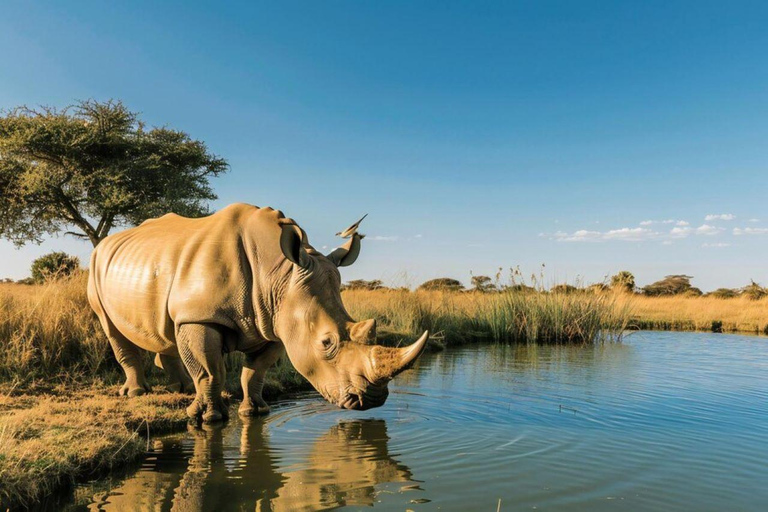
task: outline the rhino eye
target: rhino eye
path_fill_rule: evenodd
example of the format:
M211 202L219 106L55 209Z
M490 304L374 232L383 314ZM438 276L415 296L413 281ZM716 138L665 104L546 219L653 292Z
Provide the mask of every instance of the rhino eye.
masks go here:
M330 337L322 340L321 345L324 352L326 358L330 359L334 357L337 351L338 345L336 341Z

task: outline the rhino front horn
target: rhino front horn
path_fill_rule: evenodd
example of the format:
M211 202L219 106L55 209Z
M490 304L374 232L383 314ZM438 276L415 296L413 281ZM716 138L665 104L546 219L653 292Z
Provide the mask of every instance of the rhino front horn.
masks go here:
M412 344L408 346L400 348L391 348L378 346L373 347L371 355L373 371L373 381L386 381L390 380L403 371L410 368L424 350L430 333L426 330L419 339Z

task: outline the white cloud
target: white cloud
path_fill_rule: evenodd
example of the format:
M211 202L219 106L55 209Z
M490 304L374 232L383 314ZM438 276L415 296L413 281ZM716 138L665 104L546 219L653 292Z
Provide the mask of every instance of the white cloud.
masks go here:
M658 233L647 228L637 227L639 228L624 228L606 231L603 235L603 238L608 239L617 239L629 241L642 241L657 236Z
M760 222L760 220L756 218L752 218L747 221L751 223L756 223Z
M550 236L552 239L565 242L590 242L606 240L642 241L654 238L660 234L647 228L636 227L638 228L629 228L627 227L603 232L583 229L570 233L559 231Z
M689 236L693 230L689 227L675 227L670 230L669 235L674 238L683 238Z
M704 224L696 228L693 228L689 226L680 226L672 228L669 233L669 236L673 238L685 238L692 234L709 236L716 235L725 230L723 228L717 227L705 224Z
M544 233L539 233L538 237L548 237L552 240L564 242L590 242L612 240L619 240L631 242L638 242L656 240L661 240L664 245L670 245L667 241L684 238L694 235L714 236L726 230L725 228L704 224L695 228L690 226L688 221L670 219L661 221L642 221L640 227L626 227L604 231L582 229L571 233L563 231L558 231L552 234ZM675 224L669 232L661 232L645 227L654 224Z
M708 236L715 235L725 230L722 228L716 227L706 224L702 224L704 225L699 226L695 231L697 235L706 235Z
M719 220L728 221L733 220L737 217L733 214L727 213L729 214L709 214L705 216L705 221L710 221Z
M659 221L651 220L644 220L639 223L640 226L649 226L655 224L674 224L678 226L685 226L690 224L687 221L674 219L668 219Z
M706 243L702 244L702 247L707 248L722 248L731 246L731 244L729 243L722 242L720 243Z
M424 236L421 234L418 234L414 235L414 238L421 238Z
M373 241L375 241L392 242L397 241L399 237L397 236L387 236L375 235L367 238Z
M558 240L562 241L571 242L576 242L595 241L601 239L601 233L598 231L583 230L579 230L570 235L567 233L559 232L555 234Z
M755 228L748 227L744 228L733 228L733 234L737 236L746 235L764 235L768 234L768 228Z

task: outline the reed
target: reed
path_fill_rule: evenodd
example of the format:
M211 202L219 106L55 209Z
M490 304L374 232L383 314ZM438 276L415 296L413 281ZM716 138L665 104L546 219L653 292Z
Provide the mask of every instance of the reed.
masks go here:
M500 342L548 343L590 343L620 339L623 332L630 327L631 302L619 300L617 295L610 293L551 293L520 291L507 291L496 293L462 293L449 291L365 290L348 290L343 292L343 301L354 318L376 318L385 338L414 336L426 329L450 343L458 343L476 340L488 340Z

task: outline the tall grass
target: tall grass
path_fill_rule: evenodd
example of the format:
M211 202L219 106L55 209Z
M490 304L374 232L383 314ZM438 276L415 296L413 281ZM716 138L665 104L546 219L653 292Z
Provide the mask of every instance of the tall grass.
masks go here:
M757 334L768 334L768 298L753 300L746 296L731 298L720 298L713 296L694 297L678 296L648 297L639 295L619 297L619 304L632 304L632 323L641 329L676 330L730 332L741 332Z
M386 337L394 335L413 336L426 329L452 343L483 339L504 342L549 343L587 343L618 339L629 326L631 303L619 302L616 295L608 293L550 293L519 291L508 291L496 293L460 293L447 291L361 290L343 291L344 302L354 318L376 318Z
M22 383L41 378L59 380L71 378L78 379L90 376L116 373L118 368L98 321L88 304L86 295L87 273L79 273L71 277L41 285L0 284L0 381L18 380Z

